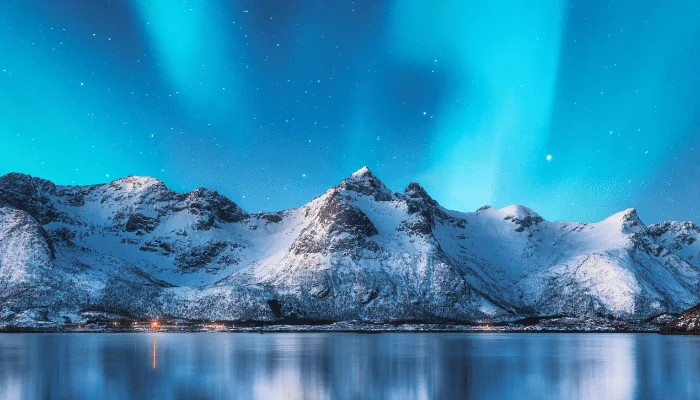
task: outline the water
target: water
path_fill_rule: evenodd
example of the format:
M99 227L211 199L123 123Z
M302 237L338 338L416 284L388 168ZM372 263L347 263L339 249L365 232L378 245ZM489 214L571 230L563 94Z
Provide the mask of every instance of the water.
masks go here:
M176 334L153 333L149 334L0 334L0 399L284 399L338 398L343 399L423 398L528 399L568 398L577 399L688 399L700 397L700 337L671 337L652 334L353 334L337 333L243 334L207 333Z

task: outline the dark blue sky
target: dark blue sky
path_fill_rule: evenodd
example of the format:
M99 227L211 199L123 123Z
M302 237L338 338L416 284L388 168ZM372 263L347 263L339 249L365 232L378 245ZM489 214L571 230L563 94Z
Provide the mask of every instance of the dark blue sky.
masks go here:
M549 219L594 221L628 207L636 207L646 223L670 219L700 220L700 1L648 2L627 0L523 1L277 1L8 0L0 2L0 173L20 171L68 185L106 182L128 174L155 176L179 192L205 186L222 192L251 212L300 206L366 164L396 192L417 179L443 206L469 212L487 203L499 207L515 203L527 205Z

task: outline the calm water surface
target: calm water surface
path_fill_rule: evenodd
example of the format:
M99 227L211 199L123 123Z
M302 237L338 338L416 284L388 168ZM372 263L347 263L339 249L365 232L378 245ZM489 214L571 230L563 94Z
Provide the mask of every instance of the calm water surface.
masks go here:
M0 399L283 399L337 398L342 399L411 399L415 398L536 399L558 398L587 399L700 399L700 337L673 337L645 334L356 334L333 333L243 334L207 333L178 334L0 334Z

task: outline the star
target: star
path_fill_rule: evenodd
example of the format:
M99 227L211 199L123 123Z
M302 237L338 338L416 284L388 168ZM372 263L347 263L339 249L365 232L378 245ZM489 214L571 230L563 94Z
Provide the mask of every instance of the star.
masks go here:
M550 154L546 155L546 159L547 161L551 161L552 160L552 156L553 155Z

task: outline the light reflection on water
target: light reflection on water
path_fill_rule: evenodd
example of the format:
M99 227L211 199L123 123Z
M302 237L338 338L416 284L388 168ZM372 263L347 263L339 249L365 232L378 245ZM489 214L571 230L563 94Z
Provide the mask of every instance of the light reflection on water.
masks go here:
M534 399L555 398L594 399L665 398L669 399L700 398L700 338L662 336L651 334L390 334L373 335L336 333L248 334L204 333L182 334L153 333L147 334L0 334L0 399L222 399L245 398L298 399L331 398L411 399L430 398Z

